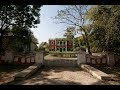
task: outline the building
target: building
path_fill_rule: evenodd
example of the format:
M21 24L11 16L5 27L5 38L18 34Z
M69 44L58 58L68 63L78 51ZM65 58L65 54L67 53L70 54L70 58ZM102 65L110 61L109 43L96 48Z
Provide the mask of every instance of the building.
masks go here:
M54 39L49 39L49 51L61 51L59 52L68 51L73 51L73 40L68 40L65 38L58 38Z

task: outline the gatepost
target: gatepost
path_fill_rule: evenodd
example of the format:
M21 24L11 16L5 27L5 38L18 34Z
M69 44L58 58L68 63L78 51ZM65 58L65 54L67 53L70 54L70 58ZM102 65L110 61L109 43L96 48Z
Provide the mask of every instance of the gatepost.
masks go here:
M81 51L81 49L78 53L78 57L76 58L78 58L77 63L79 67L80 65L81 64L85 64L86 62L86 52L85 51Z
M108 53L107 56L107 64L110 66L114 66L115 65L114 54L112 53Z
M39 51L41 52L36 52L35 59L35 63L38 63L43 65L44 55L44 51Z

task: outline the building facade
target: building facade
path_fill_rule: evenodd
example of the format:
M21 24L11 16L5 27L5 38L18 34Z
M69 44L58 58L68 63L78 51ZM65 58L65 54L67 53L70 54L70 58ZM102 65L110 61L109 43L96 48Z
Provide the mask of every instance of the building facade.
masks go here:
M49 51L58 51L62 52L67 51L73 51L73 40L68 40L65 38L58 38L54 39L49 39Z

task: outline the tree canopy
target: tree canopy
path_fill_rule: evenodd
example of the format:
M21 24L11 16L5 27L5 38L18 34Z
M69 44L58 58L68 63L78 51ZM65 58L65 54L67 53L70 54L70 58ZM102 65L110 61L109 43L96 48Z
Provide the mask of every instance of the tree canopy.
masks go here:
M88 37L87 29L84 28L84 26L85 26L87 22L86 15L89 9L89 6L87 5L66 5L65 9L61 10L60 9L54 19L56 20L56 22L60 23L64 23L69 25L70 26L74 26L74 27L79 29L75 29L77 30L75 31L83 35L84 41L86 42L86 46L88 50L88 53L91 54L89 42Z
M0 52L2 49L2 39L4 35L6 30L10 30L11 29L15 26L26 28L29 28L36 27L35 24L39 24L40 22L40 13L39 13L41 5L0 5Z
M120 46L119 48L120 40L120 30L119 32L120 28L120 6L118 5L99 5L92 7L89 12L88 17L90 21L91 21L93 26L92 28L91 39L93 40L93 44L92 44L93 46L98 48L101 51L105 51L109 52L120 53Z

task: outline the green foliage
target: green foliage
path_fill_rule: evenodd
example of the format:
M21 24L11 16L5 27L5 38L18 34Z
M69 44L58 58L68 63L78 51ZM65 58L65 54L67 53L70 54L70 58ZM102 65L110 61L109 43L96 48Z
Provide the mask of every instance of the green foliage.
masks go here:
M14 26L11 30L11 32L12 32L14 36L13 35L14 39L12 42L11 46L14 51L20 52L24 51L25 48L26 50L27 48L28 52L30 47L29 46L32 41L31 36L32 35L31 31L25 28L19 27Z
M85 40L84 42L83 36L79 36L81 37L76 37L75 40L75 47L74 51L79 51L80 49L84 51L85 51L86 45Z
M49 50L49 44L47 42L43 42L39 45L38 49L40 50L44 50L48 52Z
M74 51L79 51L80 49L80 47L75 47Z
M65 32L64 35L67 39L73 39L75 35L75 27L68 27Z
M6 30L9 30L15 26L21 27L28 28L36 27L35 24L39 24L40 23L40 19L39 16L40 18L40 13L39 13L41 5L0 5L0 35L1 33L0 38L0 50L1 52L2 44L2 39L4 35Z
M95 13L90 13L93 15L90 15L89 19L93 22L92 25L93 25L93 29L91 30L93 30L91 34L91 38L90 36L92 42L91 44L93 48L95 48L99 51L105 51L109 52L120 53L120 46L119 48L120 40L120 22L119 24L120 18L120 6L118 5L99 5L95 7L94 6L94 10L93 12Z
M89 11L88 5L67 5L63 10L59 10L57 14L54 19L56 19L58 23L64 23L74 27L78 29L74 30L76 32L82 35L85 42L86 42L86 46L88 49L89 54L91 54L89 41L88 37L89 39L88 35L89 37L88 33L90 33L86 30L89 30L85 28L87 27L85 27L87 22L86 16L88 9Z
M36 38L35 38L33 34L30 30L31 29L28 29L24 27L20 27L14 26L11 30L11 31L13 35L14 36L10 36L13 37L13 41L11 41L11 45L10 46L13 50L17 52L21 52L25 51L26 52L30 52L32 47L31 48L31 44L35 44L36 48L34 49L37 49L37 45L36 45L38 42Z

